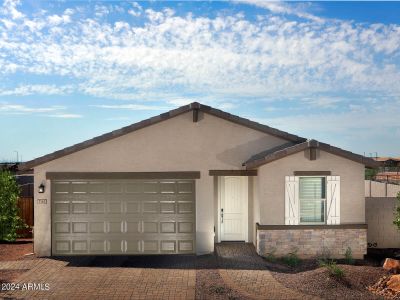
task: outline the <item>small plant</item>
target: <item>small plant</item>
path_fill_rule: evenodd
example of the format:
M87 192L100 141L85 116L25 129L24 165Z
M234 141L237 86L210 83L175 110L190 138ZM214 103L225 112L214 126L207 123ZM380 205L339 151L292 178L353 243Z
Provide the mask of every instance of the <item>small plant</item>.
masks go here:
M297 255L297 250L294 251L283 257L282 256L282 261L289 266L293 268L299 265L301 260L300 259Z
M276 248L274 248L272 247L269 252L265 253L263 256L265 259L266 260L270 262L276 262L277 260L276 255L275 257Z
M349 247L347 247L345 254L345 260L346 264L352 265L356 262L355 261L352 254L352 249Z
M329 272L329 274L335 278L340 279L342 279L344 276L345 275L344 270L339 267L334 260L325 260L327 261L320 260L319 263L321 267L325 267Z
M327 261L331 259L331 252L329 248L325 246L323 246L321 252L319 254L319 261Z
M212 286L210 289L211 292L219 295L222 295L227 293L227 289L223 286Z

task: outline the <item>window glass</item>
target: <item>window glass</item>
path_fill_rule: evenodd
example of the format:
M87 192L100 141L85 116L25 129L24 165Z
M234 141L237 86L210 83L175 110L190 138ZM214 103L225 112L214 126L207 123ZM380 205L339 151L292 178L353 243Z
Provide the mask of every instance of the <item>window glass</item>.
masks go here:
M326 190L325 177L300 177L299 182L299 190L300 212L300 223L325 223L325 198Z

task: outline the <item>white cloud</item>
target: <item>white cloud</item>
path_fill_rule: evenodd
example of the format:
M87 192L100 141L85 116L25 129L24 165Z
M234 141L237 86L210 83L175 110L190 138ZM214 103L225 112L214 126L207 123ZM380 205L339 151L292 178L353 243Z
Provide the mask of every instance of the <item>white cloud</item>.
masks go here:
M137 104L124 104L122 105L92 105L90 106L101 108L108 109L112 109L131 110L170 110L171 108L172 107L162 106L147 105Z
M53 85L43 85L37 84L35 85L21 85L13 89L7 90L0 90L0 96L23 96L36 94L47 95L63 95L69 93L71 93L73 89L72 85L59 86Z
M307 19L318 22L323 22L324 19L316 16L305 11L304 4L300 5L296 3L291 2L290 4L285 2L277 1L272 1L250 0L239 0L234 2L243 3L257 6L268 10L274 13L279 14L294 15L301 18Z
M83 116L79 114L53 114L51 115L45 115L48 117L56 118L69 119L73 119L82 118Z
M38 113L49 112L63 110L66 108L64 106L60 106L40 107L26 107L28 106L18 104L0 103L0 113Z
M71 22L71 19L69 14L65 14L67 15L58 16L60 15L54 15L48 16L47 20L50 25L52 26L56 26L62 24L67 24Z
M0 11L0 23L9 25L0 25L0 80L18 72L32 76L41 75L61 77L78 83L65 90L49 92L54 94L72 91L103 98L118 99L144 102L158 100L173 104L194 102L186 99L195 98L208 104L237 103L248 101L288 98L300 101L310 97L309 103L314 106L329 108L342 104L341 100L329 97L318 99L314 95L343 94L347 93L374 94L383 97L400 93L400 25L358 24L352 22L333 20L321 21L304 14L305 20L290 20L284 16L291 14L300 16L308 11L299 4L256 2L249 3L265 7L272 14L250 21L241 14L211 17L179 16L171 9L155 10L148 9L143 13L144 25L137 25L117 16L112 22L80 12L81 18L67 24L59 23L64 16L72 16L79 8L66 9L61 16L46 13L33 16L22 16L10 21L9 10ZM107 10L116 13L120 6L106 5ZM132 4L132 9L143 11L139 4ZM24 93L47 93L43 91L29 90ZM46 21L53 16L54 25ZM97 11L106 11L99 6ZM24 94L16 89L14 93Z
M9 16L14 20L20 19L24 17L25 15L19 11L18 11L16 7L20 4L20 1L18 0L5 0L2 7L2 12L3 12Z
M131 15L135 17L139 17L142 13L143 9L137 2L133 2L132 5L133 8L129 9L128 12Z

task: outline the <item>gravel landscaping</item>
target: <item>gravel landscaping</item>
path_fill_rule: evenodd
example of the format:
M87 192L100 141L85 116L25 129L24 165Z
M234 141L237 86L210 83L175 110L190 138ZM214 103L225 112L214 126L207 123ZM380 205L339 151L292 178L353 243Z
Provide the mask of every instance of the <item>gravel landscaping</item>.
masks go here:
M337 265L344 273L343 277L332 275L326 267L320 267L316 260L301 261L299 265L293 268L286 266L281 262L274 262L276 263L267 262L268 267L275 279L283 285L291 289L299 291L306 294L313 295L326 299L384 299L381 295L374 294L368 288L377 282L377 281L388 273L375 263L370 261L357 261L357 265L351 265L339 264Z

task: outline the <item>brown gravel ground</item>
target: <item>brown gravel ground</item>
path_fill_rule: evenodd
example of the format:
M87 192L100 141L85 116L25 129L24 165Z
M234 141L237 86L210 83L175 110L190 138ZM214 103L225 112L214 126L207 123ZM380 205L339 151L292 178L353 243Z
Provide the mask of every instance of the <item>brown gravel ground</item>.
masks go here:
M25 255L25 254L32 253L33 251L33 245L32 240L17 240L16 242L12 243L0 243L0 261L7 261L24 259Z
M276 271L271 272L275 279L287 287L296 290L300 291L306 294L314 295L326 299L383 299L383 297L372 293L368 290L368 286L371 286L387 273L380 267L368 265L338 265L345 273L344 279L337 279L331 276L326 268L318 267L315 269L293 273L287 273Z

